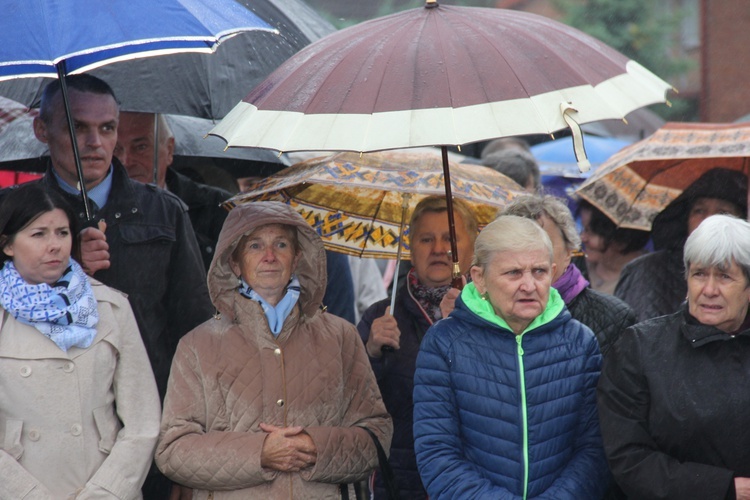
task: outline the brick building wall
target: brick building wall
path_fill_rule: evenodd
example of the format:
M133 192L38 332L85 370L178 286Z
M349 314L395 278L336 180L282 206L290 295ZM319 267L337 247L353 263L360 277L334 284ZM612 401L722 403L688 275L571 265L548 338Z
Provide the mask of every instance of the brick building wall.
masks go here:
M701 10L702 20L701 74L702 88L700 99L701 120L709 122L731 122L750 113L750 0L702 0Z

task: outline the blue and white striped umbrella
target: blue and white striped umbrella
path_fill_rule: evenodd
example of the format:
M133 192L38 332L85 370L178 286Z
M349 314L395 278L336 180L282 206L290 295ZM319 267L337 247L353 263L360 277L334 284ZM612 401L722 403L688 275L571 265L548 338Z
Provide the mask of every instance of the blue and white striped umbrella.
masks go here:
M250 11L233 0L112 0L100 1L80 0L25 0L14 2L7 2L0 17L0 80L22 77L58 77L58 63L65 62L65 74L81 73L112 62L179 52L211 52L221 40L245 31L258 30L274 31L274 29Z

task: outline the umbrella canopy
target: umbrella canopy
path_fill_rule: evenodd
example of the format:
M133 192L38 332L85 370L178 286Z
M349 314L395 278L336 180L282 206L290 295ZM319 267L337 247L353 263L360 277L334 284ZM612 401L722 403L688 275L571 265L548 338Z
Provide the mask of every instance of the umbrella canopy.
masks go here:
M0 79L23 77L41 77L56 78L58 74L57 65L65 60L67 74L81 73L115 61L178 52L211 52L220 40L243 31L260 29L274 30L254 14L232 1L220 0L210 3L199 0L167 0L135 2L131 0L109 0L105 2L92 2L84 0L26 0L4 6L0 27L3 42L0 46Z
M576 193L596 206L621 227L634 229L649 230L655 217L687 187L707 171L716 167L728 168L750 174L750 123L728 124L694 123L667 123L651 136L629 146L617 153L600 167L594 174L577 189Z
M572 213L577 213L578 205L578 198L574 193L576 188L590 176L591 171L581 172L577 164L573 150L571 137L563 137L553 140L537 144L529 148L539 164L541 176L541 183L545 193L560 197L565 199ZM601 137L584 133L584 143L587 156L594 170L599 168L601 164L622 148L632 143L634 141L613 137Z
M361 257L396 258L401 249L403 258L409 258L409 229L402 230L402 223L407 225L414 207L424 196L445 194L441 157L430 153L405 151L389 151L379 153L339 153L298 163L258 182L247 192L240 194L226 201L227 209L246 202L275 200L285 202L300 212L321 237L325 246L331 250ZM453 194L467 203L483 226L492 221L497 211L513 198L524 193L523 188L507 177L487 167L452 163L450 167ZM406 199L406 212L404 208L404 194L409 195Z
M441 5L433 8L417 8L358 24L327 36L307 47L282 65L238 104L212 132L224 138L230 146L264 147L284 151L307 150L370 151L428 145L457 145L504 136L553 132L568 126L560 106L578 123L607 119L621 119L636 108L665 100L665 92L672 87L635 62L585 33L545 17L518 11Z
M175 138L175 157L208 158L220 165L224 163L233 165L233 174L238 177L254 175L254 171L272 169L276 171L289 165L289 161L284 157L267 150L257 149L240 149L224 150L223 143L219 138L204 136L216 123L206 119L177 115L164 115ZM0 97L0 170L12 170L30 172L43 172L47 164L46 158L49 154L47 145L38 141L33 132L33 118L38 115L38 110L28 108L14 101Z
M96 69L90 72L111 85L124 111L150 112L176 114L215 119L222 118L247 93L247 89L259 83L283 62L309 43L336 30L331 24L301 0L236 0L237 6L244 10L249 10L278 31L278 35L268 31L243 32L222 41L213 54L197 53L178 53L166 58L151 58L120 62ZM37 106L43 89L49 79L33 78L0 83L0 94L32 107Z
M29 0L6 6L0 19L0 79L32 77L58 77L61 82L61 94L66 115L85 213L89 221L91 216L65 81L65 75L83 72L117 61L181 52L211 52L220 40L243 31L273 29L254 14L231 0L215 0L209 5L201 0L112 0L105 2L90 2L86 0Z
M30 111L25 106L12 100L0 96L0 134L14 121L18 118L26 115Z

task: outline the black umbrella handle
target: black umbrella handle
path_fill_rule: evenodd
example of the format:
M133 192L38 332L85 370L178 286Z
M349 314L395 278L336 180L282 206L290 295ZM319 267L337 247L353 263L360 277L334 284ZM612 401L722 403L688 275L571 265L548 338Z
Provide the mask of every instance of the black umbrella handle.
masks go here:
M79 184L82 200L87 221L92 221L92 216L87 194L77 141L73 119L72 119L65 75L66 71L65 66L65 60L58 62L56 67L60 84L65 113L68 125L69 131Z
M451 186L449 167L448 153L446 145L441 147L443 169L447 211L448 216L451 252L453 266L452 275L452 282L451 286L460 290L463 288L463 281L461 277L457 247L455 224Z

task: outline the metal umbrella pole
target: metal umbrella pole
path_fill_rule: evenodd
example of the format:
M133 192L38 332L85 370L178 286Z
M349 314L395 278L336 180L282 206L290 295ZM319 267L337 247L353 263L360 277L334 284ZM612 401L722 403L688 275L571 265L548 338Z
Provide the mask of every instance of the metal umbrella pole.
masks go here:
M406 215L411 197L411 193L402 193L402 211L399 235L399 245L396 260L396 264L392 286L392 294L390 306L390 313L392 317L394 314L395 301L398 287L398 278L403 246L403 236L404 232ZM387 345L383 345L380 351L384 354L394 352L394 347ZM384 363L389 364L389 359L385 358Z
M154 143L153 166L153 183L158 185L158 168L159 134L159 114L154 112Z
M392 286L392 294L390 306L391 315L393 315L398 284L399 269L400 265L403 247L403 237L405 225L405 219L411 197L411 193L402 193L402 212L399 236L399 245L396 260L396 264Z
M71 113L67 86L65 78L66 77L65 60L58 62L56 67L61 88L61 92L71 141L78 179L79 179L79 187L84 207L85 215L87 221L91 221L93 217L91 213L80 157L74 125Z

